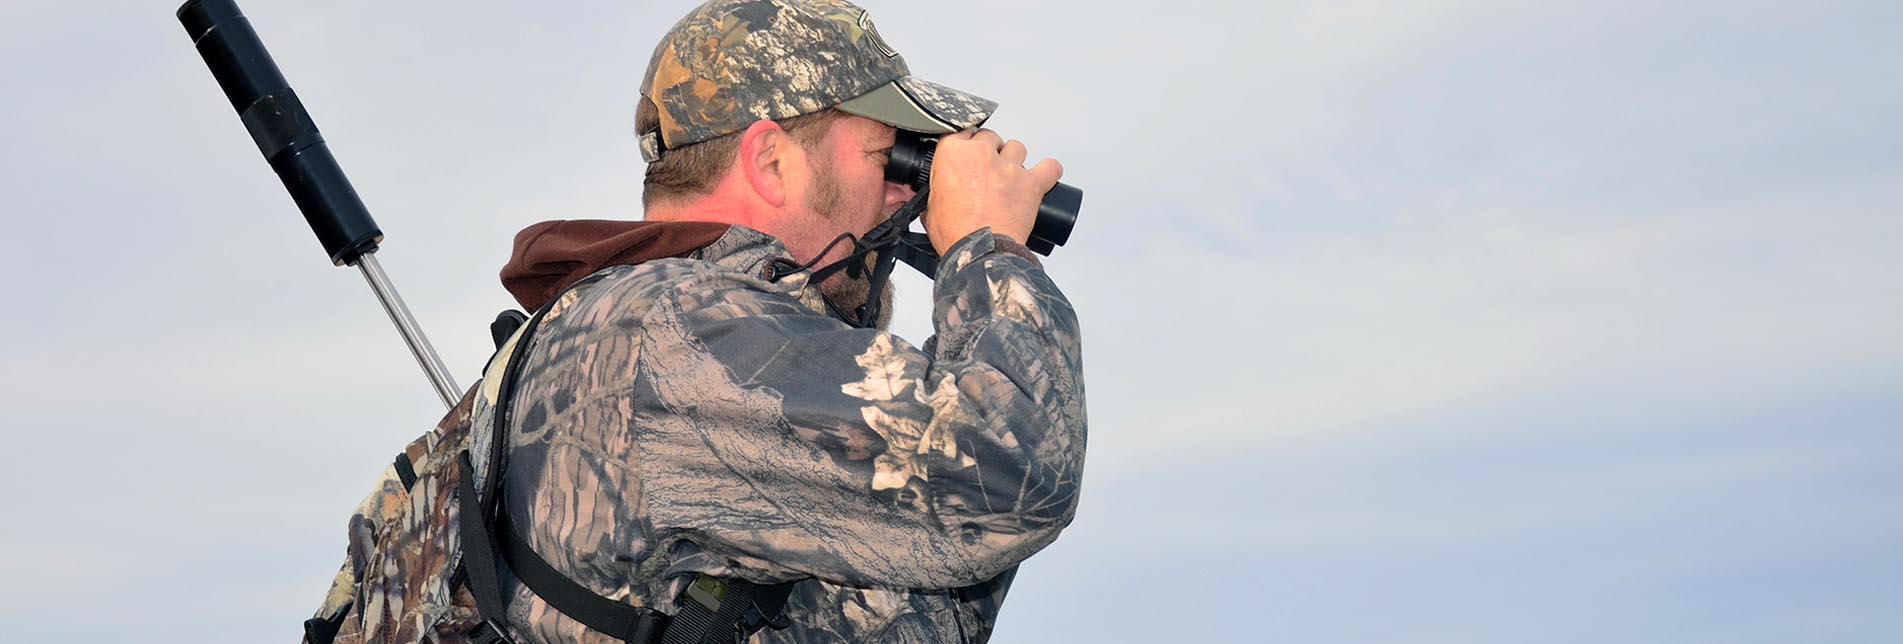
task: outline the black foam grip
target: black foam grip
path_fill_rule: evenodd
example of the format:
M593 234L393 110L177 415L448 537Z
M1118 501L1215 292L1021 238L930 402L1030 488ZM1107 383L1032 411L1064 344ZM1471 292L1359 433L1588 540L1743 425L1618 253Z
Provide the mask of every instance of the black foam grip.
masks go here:
M334 264L353 264L362 254L375 251L383 235L333 156L311 116L283 76L249 22L233 0L188 0L178 9L177 16L260 151L277 174Z

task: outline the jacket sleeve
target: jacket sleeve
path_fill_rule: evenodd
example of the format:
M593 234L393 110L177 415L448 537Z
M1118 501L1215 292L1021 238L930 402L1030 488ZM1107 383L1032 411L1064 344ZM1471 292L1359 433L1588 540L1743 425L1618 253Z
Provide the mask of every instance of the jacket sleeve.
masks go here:
M1048 545L1074 516L1084 456L1086 433L1078 326L1071 306L1022 245L984 230L962 240L942 259L934 285L936 335L924 351L887 332L849 327L745 276L701 277L678 286L645 317L635 401L650 408L636 414L649 534L693 543L713 568L766 582L808 576L842 584L912 588L953 588L988 580Z

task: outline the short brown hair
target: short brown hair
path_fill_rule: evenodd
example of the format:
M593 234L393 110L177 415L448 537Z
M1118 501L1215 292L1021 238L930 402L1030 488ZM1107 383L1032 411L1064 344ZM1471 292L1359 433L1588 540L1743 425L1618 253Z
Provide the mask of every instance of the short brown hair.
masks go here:
M738 152L744 131L730 134L664 151L660 159L647 165L642 200L644 209L657 202L708 194L728 170ZM813 149L830 129L840 113L830 107L816 112L776 121L787 134L804 148ZM644 96L636 110L636 134L657 130L659 126L658 108Z

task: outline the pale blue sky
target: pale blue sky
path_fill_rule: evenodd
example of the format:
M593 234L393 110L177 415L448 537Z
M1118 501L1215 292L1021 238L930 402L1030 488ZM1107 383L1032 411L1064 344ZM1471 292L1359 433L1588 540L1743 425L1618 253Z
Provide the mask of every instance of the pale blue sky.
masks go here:
M1092 434L1083 508L1064 537L1025 565L994 642L1894 642L1903 631L1903 111L1903 4L1892 2L1423 2L869 3L882 32L922 76L1001 101L993 126L1062 161L1088 197L1075 237L1047 263L1083 321ZM328 264L171 15L176 2L0 3L0 183L9 307L0 320L0 486L0 638L12 643L292 641L340 561L346 515L394 453L442 411L357 274ZM382 260L463 385L488 353L486 321L510 302L493 279L515 230L543 218L638 217L640 162L630 136L633 95L654 41L689 3L250 2L243 5L388 235ZM927 282L907 276L897 330L924 339Z

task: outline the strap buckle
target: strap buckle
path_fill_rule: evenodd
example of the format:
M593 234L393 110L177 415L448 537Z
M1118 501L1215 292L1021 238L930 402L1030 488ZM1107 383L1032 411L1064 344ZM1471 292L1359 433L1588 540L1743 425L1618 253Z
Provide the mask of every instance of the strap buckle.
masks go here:
M470 634L470 644L515 644L514 640L508 637L506 629L494 620L485 618L481 624Z

